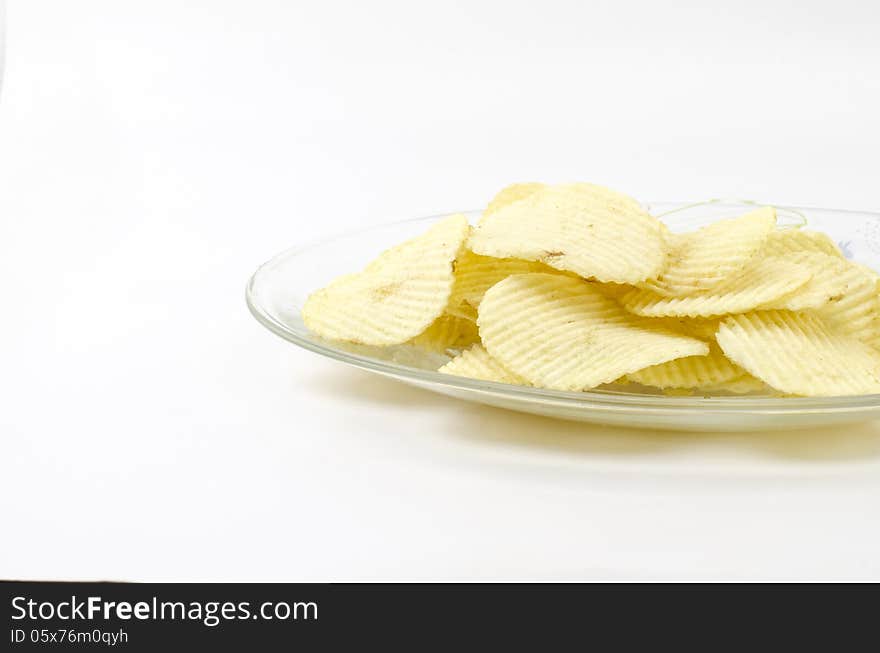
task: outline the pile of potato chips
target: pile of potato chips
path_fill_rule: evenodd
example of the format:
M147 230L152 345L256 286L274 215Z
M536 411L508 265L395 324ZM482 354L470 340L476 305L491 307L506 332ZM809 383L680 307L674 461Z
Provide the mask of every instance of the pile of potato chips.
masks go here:
M378 346L409 344L454 355L439 371L477 379L569 391L584 391L609 383L648 385L671 394L731 394L772 393L781 395L824 396L880 393L880 275L844 258L834 242L822 233L777 227L775 210L767 206L687 233L675 234L631 197L587 182L557 185L528 183L509 186L495 196L474 228L463 215L445 218L424 234L386 251L361 272L343 276L310 296L302 312L307 327L324 338Z

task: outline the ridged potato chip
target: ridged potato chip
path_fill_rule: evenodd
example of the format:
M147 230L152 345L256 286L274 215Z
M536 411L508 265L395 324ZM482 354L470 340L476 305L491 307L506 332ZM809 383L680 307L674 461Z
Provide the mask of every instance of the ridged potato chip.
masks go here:
M843 258L843 254L831 238L823 233L793 228L776 230L769 235L762 251L764 256L782 256L798 252L813 252Z
M477 317L477 309L467 304L459 303L455 304L451 303L446 306L445 312L450 315L473 322L475 324Z
M466 304L473 308L477 308L485 292L496 283L513 274L518 274L534 272L553 272L553 269L541 263L519 259L504 259L480 255L468 250L463 250L455 262L455 278L449 302L449 307L456 307L462 304Z
M502 366L537 386L561 390L577 391L612 382L628 373L684 356L708 354L708 346L705 342L676 334L663 328L646 326L647 321L628 314L613 300L606 297L590 282L563 275L533 273L511 276L490 288L480 305L478 323L483 346Z
M469 346L479 341L478 329L474 321L447 314L443 314L438 318L422 333L414 338L410 342L415 345L433 351L444 351L448 349L461 349Z
M664 267L658 278L645 281L642 286L660 295L671 297L687 295L715 288L743 270L762 248L769 234L774 230L776 222L775 210L771 207L765 207L734 218L717 221L692 233L672 235L667 239L671 248Z
M610 282L606 283L594 282L594 287L605 296L614 299L618 299L633 289L631 285L626 284L622 284Z
M786 253L784 260L793 262L810 270L812 276L810 280L795 292L760 307L796 311L808 309L817 309L842 300L848 292L857 288L864 280L864 272L848 261L842 258L814 251L799 250Z
M727 392L733 394L743 394L766 393L773 390L763 382L747 373L737 378L724 382L699 388L700 391L709 394L713 394L719 392Z
M665 388L661 390L662 394L668 396L677 397L692 396L694 393L694 389L690 388Z
M529 385L524 379L506 369L497 361L491 357L482 345L476 344L463 351L445 365L441 367L438 371L442 373L483 380L519 385Z
M880 353L854 337L836 332L818 316L804 312L770 310L730 316L722 320L716 339L728 358L776 390L788 394L807 396L827 396L880 393Z
M620 301L626 309L638 315L650 317L711 317L734 313L746 312L780 299L796 291L810 280L811 274L808 269L795 263L774 257L752 261L741 274L710 290L683 297L665 297L646 289L636 289L623 296Z
M841 296L819 308L817 313L837 330L843 333L851 335L875 347L880 346L880 276L871 269L851 261L846 261L846 277L848 284L847 289Z
M343 276L309 296L301 313L307 327L324 338L373 345L391 345L404 343L422 333L443 313L451 293L454 279L453 264L469 232L469 223L464 215L456 215L445 219L431 227L428 232L386 251L359 273Z
M521 200L546 187L544 183L530 182L521 182L512 184L504 188L495 195L484 210L480 220L502 208Z
M634 382L663 389L672 388L700 388L706 386L713 386L731 381L745 374L742 369L727 358L717 345L711 343L708 355L682 357L627 374L627 379Z
M601 193L603 195L614 204L632 211L638 212L644 210L642 204L635 199L627 195L596 184L583 182L568 182L558 184L554 187L571 192L581 192L589 194ZM667 226L658 220L662 234Z
M602 282L635 283L657 276L665 261L666 247L660 222L646 212L632 199L603 187L590 184L567 184L542 188L521 200L503 207L488 215L475 229L469 241L470 248L476 253L499 258L515 258L543 262L555 269L573 272L585 278L594 278Z
M701 318L679 317L661 317L659 318L647 318L649 321L657 326L668 329L674 332L707 341L714 341L716 331L720 322L720 318Z

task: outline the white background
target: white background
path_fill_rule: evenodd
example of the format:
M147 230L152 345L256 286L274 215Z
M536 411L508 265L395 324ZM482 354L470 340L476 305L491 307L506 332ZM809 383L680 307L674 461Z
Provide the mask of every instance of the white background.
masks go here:
M257 264L289 245L368 223L481 206L498 187L515 180L590 180L648 200L726 197L879 210L880 90L877 3L858 1L648 2L368 2L172 1L114 2L14 0L8 5L6 73L0 101L0 577L161 580L567 579L880 579L880 426L784 434L668 434L565 423L457 402L352 370L296 348L261 329L244 308L243 285Z

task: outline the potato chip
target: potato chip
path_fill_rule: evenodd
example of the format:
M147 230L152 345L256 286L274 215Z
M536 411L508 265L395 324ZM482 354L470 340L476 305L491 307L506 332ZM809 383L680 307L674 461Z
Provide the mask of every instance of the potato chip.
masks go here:
M823 233L793 228L776 230L769 235L762 251L765 256L782 256L799 252L813 252L843 258L843 254L830 237Z
M599 185L585 182L566 182L555 185L555 187L574 194L580 192L590 194L600 193L614 204L628 210L637 212L647 210L637 200L624 194ZM658 220L660 230L663 234L665 228L668 234L667 226Z
M448 349L461 349L479 341L478 329L474 321L447 314L443 314L433 322L431 326L422 333L414 338L410 342L415 345L433 351L444 351Z
M810 270L812 277L806 284L791 294L763 305L761 308L790 310L795 311L820 308L834 302L842 300L848 292L857 288L864 280L864 273L856 266L842 258L814 251L799 250L785 254L785 260L796 263Z
M530 182L521 182L512 184L504 188L495 195L483 212L480 220L502 208L521 200L546 187L544 183Z
M720 321L719 318L663 317L658 318L647 318L649 322L677 333L707 341L713 341Z
M717 337L719 345L728 357L755 377L760 379L776 390L788 394L808 396L826 396L880 393L880 353L854 337L836 332L818 316L804 312L770 310L730 316L722 320Z
M487 351L479 343L460 353L448 363L439 369L441 373L489 381L520 385L528 385L524 379L509 371L489 355Z
M646 212L632 199L608 189L590 184L568 184L540 189L521 200L500 208L487 216L475 229L469 242L470 248L476 253L499 258L515 258L543 262L555 269L573 272L581 276L606 282L635 283L654 277L660 272L665 259L666 247L661 231L661 223Z
M774 257L752 261L741 274L713 289L684 297L666 297L645 289L636 289L623 296L620 301L626 309L638 315L653 317L681 316L686 317L709 317L746 312L787 296L806 284L812 276L808 269L795 263Z
M846 270L847 289L841 296L835 297L816 312L839 332L851 335L873 346L880 344L880 275L865 266L846 260Z
M302 314L307 327L322 337L371 345L390 345L404 343L426 330L443 312L451 293L454 279L453 263L468 234L469 226L465 215L456 215L445 219L431 227L428 232L386 251L359 273L346 275L312 294L305 303Z
M687 295L715 288L743 270L746 266L761 249L776 223L775 209L765 207L736 218L717 221L692 233L671 236L667 238L670 248L665 267L657 279L645 281L642 286L660 295L671 297Z
M750 394L774 392L762 381L746 373L736 378L725 382L700 388L698 389L702 392L710 395L715 393L724 392L734 394Z
M455 262L455 280L449 302L449 307L456 307L462 304L466 304L473 308L477 308L486 290L496 283L513 274L517 274L533 272L554 272L554 270L541 263L519 259L504 259L480 255L464 249Z
M661 390L663 395L674 397L678 397L691 396L695 393L693 388L663 388Z
M632 285L609 282L608 283L594 282L594 287L605 296L614 299L618 299L633 289Z
M477 317L477 309L467 304L459 303L455 304L451 303L446 306L445 312L450 315L473 322L475 324Z
M488 290L479 308L478 324L484 347L502 366L537 386L561 390L583 390L614 381L630 372L685 356L708 354L706 342L676 334L660 327L651 328L645 325L647 321L628 314L614 301L606 297L591 283L565 275L533 273L508 277Z
M695 388L728 382L743 375L744 371L728 359L716 344L710 344L708 355L682 357L627 374L627 379L640 384L664 389L671 388Z

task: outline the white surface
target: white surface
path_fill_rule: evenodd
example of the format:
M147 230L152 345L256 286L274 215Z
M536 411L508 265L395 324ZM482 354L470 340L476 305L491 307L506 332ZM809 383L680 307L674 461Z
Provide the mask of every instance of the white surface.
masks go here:
M0 111L0 288L4 302L0 333L0 515L0 577L157 580L504 579L880 579L880 425L868 424L843 431L756 435L667 434L588 427L463 404L368 376L296 349L260 328L243 306L243 285L255 265L288 245L362 224L482 205L496 188L511 180L591 179L648 199L727 196L876 210L880 101L876 5L863 2L742 3L558 2L523 3L13 2L8 6L8 48Z

